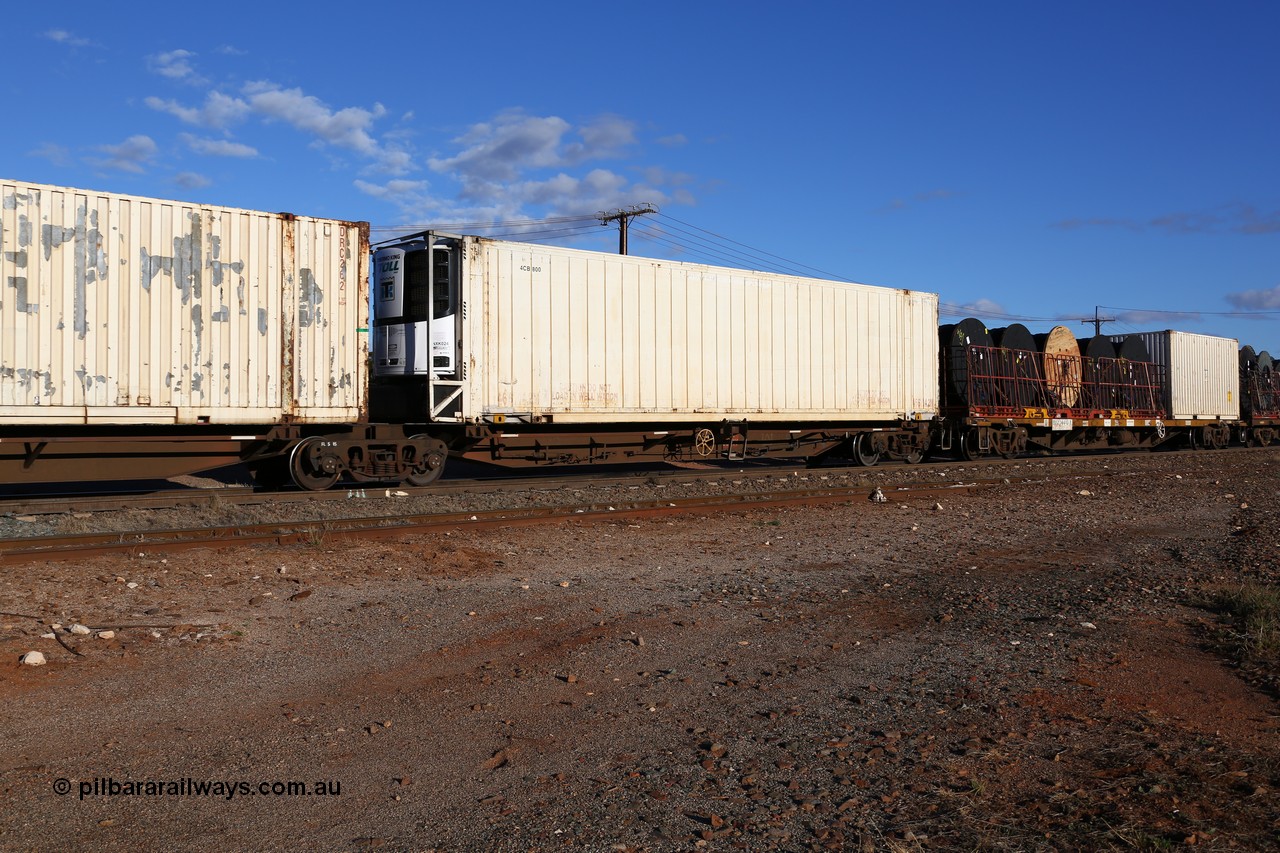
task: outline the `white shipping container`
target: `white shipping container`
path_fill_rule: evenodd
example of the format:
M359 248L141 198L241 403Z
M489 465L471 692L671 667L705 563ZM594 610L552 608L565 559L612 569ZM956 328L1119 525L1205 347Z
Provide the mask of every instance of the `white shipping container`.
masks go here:
M368 225L0 180L0 423L135 424L346 422L362 419L365 410Z
M1147 347L1153 363L1161 366L1163 374L1163 408L1169 418L1177 420L1236 420L1239 416L1239 367L1238 342L1234 339L1170 330L1137 333ZM1126 336L1110 336L1113 343L1121 343Z
M692 264L467 237L462 274L465 317L462 323L466 389L463 418L487 420L499 415L566 423L715 420L847 422L931 418L937 411L938 301L934 294Z

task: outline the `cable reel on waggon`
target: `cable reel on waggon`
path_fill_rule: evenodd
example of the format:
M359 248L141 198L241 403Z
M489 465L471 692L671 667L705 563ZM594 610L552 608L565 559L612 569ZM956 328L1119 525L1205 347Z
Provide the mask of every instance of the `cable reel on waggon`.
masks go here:
M1015 455L1030 451L1046 452L1091 449L1151 449L1184 446L1220 449L1231 443L1233 430L1244 429L1259 442L1275 438L1270 425L1251 428L1242 422L1239 408L1245 375L1252 379L1258 399L1275 402L1261 371L1246 369L1232 339L1169 330L1118 336L1096 336L1080 341L1063 325L1035 337L1019 324L990 331L976 318L940 327L943 384L938 446L969 460L985 454Z

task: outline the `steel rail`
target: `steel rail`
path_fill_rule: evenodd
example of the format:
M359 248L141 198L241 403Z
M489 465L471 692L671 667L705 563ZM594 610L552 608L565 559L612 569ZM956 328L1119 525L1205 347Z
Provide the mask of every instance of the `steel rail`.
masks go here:
M918 469L932 473L957 468L982 468L1029 461L1050 463L1111 456L1115 453L1081 451L1070 455L1014 458L987 457L977 460L937 460L925 467L888 463L871 468L854 465L811 467L780 462L747 468L654 469L638 471L594 471L571 474L532 474L443 480L425 487L349 484L321 492L295 491L261 492L249 487L186 488L140 493L96 493L88 495L26 496L0 496L0 516L31 516L138 509L166 509L184 507L250 506L271 503L343 502L352 498L375 499L382 495L420 497L499 493L517 490L550 490L560 488L628 486L653 480L675 483L703 480L769 478L804 470L806 476L868 475Z
M621 518L758 509L836 502L867 501L866 485L850 487L821 487L760 493L578 505L403 516L384 516L197 528L35 537L0 540L0 565L13 565L43 560L64 560L142 551L166 553L194 548L219 548L252 545L284 545L313 544L355 538L374 538L424 533L445 529L478 529L569 521L598 521ZM968 483L891 489L885 497L899 502L908 497L918 499L975 490L986 484Z

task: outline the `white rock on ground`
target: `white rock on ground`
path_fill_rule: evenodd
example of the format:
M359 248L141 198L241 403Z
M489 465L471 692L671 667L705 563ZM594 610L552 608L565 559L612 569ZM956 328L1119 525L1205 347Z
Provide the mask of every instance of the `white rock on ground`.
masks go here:
M34 666L39 666L47 663L45 656L41 652L32 650L21 656L20 662L25 665Z

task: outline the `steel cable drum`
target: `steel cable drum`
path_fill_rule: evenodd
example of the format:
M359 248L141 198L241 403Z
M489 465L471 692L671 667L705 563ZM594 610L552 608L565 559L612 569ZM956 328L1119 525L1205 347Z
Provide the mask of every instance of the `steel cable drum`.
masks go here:
M1159 384L1159 379L1152 370L1150 352L1143 338L1138 333L1125 336L1117 348L1119 380L1120 385L1117 390L1120 397L1117 401L1120 408L1129 409L1149 410L1159 407L1159 389L1153 386Z
M1248 373L1255 369L1257 364L1257 355L1253 347L1249 345L1244 345L1239 352L1239 362L1241 374L1243 375Z
M1258 391L1258 401L1259 411L1265 413L1269 416L1275 412L1280 401L1277 401L1275 388L1277 368L1272 357L1267 351L1257 352L1255 374Z
M1251 345L1244 345L1239 351L1239 376L1241 415L1250 416L1256 408L1263 408L1260 398L1261 388L1254 374L1257 366L1257 354Z
M1082 366L1082 389L1085 405L1090 408L1111 408L1115 403L1115 389L1120 380L1120 375L1116 360L1116 348L1106 336L1096 335L1081 342Z
M1010 404L1020 407L1037 406L1043 405L1039 394L1041 373L1038 367L1037 346L1033 335L1023 324L1014 324L991 332L997 352L997 358L1001 360L1002 374L1009 377L1005 389Z
M1143 338L1137 334L1127 335L1117 350L1118 357L1127 361L1141 363L1151 363L1150 352Z
M985 325L975 318L966 318L958 323L944 325L939 328L942 360L942 380L944 396L952 403L967 405L984 403L988 397L984 387L988 372L989 351L992 346L992 338ZM969 366L971 354L974 363L973 394L969 393L971 385Z
M1046 334L1035 336L1038 347L1043 358L1046 389L1052 405L1070 409L1079 402L1081 383L1081 357L1078 343L1073 333L1066 326L1055 326Z

